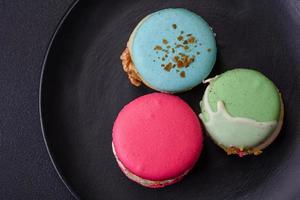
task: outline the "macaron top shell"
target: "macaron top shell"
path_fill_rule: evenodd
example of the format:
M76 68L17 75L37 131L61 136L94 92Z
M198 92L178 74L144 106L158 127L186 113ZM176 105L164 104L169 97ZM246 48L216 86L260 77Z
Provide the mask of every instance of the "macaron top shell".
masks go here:
M224 104L228 113L233 117L240 117L252 119L259 122L264 122L269 121L278 120L280 113L281 104L278 90L272 81L271 81L261 73L255 70L238 68L233 70L228 71L218 76L210 82L210 89L208 95L208 100L211 107L212 111L217 112L217 102L221 100Z
M171 179L179 176L191 169L197 160L202 149L202 130L198 118L189 106L182 100L178 97L172 95L157 93L153 93L138 98L131 102L122 109L117 118L114 124L113 131L113 143L117 157L127 169L136 175L144 179L157 181Z
M214 34L209 26L201 17L194 13L185 9L179 8L171 8L158 11L147 16L136 28L130 40L130 44L129 48L131 53L132 60L138 72L145 83L151 87L160 91L172 93L189 90L203 81L211 71L216 59L216 46Z

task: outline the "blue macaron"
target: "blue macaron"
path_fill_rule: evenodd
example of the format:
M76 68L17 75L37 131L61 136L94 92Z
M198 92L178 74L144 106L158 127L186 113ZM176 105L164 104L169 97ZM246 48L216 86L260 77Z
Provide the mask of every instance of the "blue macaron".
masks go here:
M137 26L131 35L126 49L121 56L123 66L133 84L138 86L142 82L151 88L162 92L175 93L189 90L202 82L210 73L216 61L216 51L217 53L215 38L212 29L203 18L193 12L180 8L170 8L155 12L145 17Z

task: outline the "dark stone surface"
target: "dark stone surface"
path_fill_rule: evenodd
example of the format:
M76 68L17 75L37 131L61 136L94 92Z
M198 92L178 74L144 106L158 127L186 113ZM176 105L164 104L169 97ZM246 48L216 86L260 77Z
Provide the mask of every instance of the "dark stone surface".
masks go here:
M34 199L74 199L58 177L51 162L46 150L40 128L38 100L39 96L39 82L43 59L49 42L60 20L72 2L72 0L0 0L0 199L4 200L19 199L29 200Z

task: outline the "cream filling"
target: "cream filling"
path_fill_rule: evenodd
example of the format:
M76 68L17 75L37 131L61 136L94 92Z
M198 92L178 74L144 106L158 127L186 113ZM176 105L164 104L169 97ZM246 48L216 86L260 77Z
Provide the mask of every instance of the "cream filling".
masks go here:
M138 176L137 176L128 170L117 157L113 143L112 142L112 147L113 153L116 159L119 166L124 174L130 179L141 184L142 185L148 187L160 185L167 185L172 183L178 180L179 180L189 172L189 170L188 170L183 174L177 177L176 178L159 181L155 181L144 179Z
M142 80L135 67L131 59L130 53L128 48L126 48L123 52L120 58L122 61L123 69L127 74L130 81L134 86L140 86L142 81Z

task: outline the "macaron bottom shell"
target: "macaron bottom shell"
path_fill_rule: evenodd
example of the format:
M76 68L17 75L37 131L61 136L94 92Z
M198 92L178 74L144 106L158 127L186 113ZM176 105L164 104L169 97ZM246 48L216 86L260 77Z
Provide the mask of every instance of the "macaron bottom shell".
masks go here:
M113 155L114 153L115 158L117 161L119 167L126 177L135 182L145 187L152 188L163 188L163 187L171 185L180 181L190 170L187 170L186 172L179 176L171 179L156 181L152 180L148 180L140 177L136 175L126 168L118 158L115 152L114 146L112 142Z

